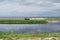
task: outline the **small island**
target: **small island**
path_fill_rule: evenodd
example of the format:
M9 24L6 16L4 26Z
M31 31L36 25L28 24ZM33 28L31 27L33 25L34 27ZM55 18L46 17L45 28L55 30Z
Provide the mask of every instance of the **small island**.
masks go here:
M59 20L60 18L0 18L0 24L44 24L51 23L55 23L59 22Z
M49 22L45 20L0 20L0 24L45 24Z

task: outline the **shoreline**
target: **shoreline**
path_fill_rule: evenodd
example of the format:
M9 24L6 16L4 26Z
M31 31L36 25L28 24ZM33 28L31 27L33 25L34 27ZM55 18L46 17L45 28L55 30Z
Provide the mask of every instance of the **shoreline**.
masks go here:
M30 40L28 39L33 40L34 39L35 40L40 39L38 40L43 40L47 39L45 40L49 39L47 40L52 39L50 40L54 39L58 40L59 39L60 40L60 33L49 33L37 34L20 34L10 33L12 34L4 33L0 33L0 39L5 40Z

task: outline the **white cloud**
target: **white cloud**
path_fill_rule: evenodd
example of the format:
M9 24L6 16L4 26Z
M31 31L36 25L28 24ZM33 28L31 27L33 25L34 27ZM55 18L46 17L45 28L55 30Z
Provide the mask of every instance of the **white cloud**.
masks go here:
M60 3L54 3L55 7L58 9L60 9Z
M33 13L34 15L34 12L42 12L40 13L48 12L58 9L60 9L60 3L54 3L53 1L47 0L4 0L6 1L0 2L0 13L3 13L7 15L7 14L11 15L9 14L13 15L11 14L15 12L22 14L23 13L27 14L28 12L28 14L31 13L29 14Z

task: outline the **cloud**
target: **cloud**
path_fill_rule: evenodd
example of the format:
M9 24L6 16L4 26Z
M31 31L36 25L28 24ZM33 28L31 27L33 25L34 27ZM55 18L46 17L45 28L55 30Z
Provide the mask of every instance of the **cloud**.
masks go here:
M53 1L55 0L0 0L0 15L3 16L7 16L5 15L11 16L15 16L13 15L18 16L18 15L21 16L24 14L26 15L24 16L31 15L35 15L35 16L39 14L45 14L45 12L51 12L57 9L60 9L60 3L54 2L57 0Z

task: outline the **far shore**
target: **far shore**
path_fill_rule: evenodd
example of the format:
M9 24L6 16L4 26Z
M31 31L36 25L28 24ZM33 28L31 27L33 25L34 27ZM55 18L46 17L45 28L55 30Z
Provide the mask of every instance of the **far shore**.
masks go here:
M0 24L45 24L49 22L46 20L0 20Z

